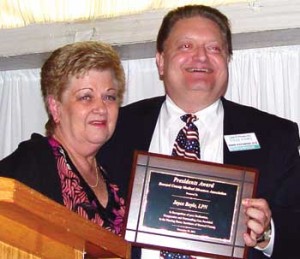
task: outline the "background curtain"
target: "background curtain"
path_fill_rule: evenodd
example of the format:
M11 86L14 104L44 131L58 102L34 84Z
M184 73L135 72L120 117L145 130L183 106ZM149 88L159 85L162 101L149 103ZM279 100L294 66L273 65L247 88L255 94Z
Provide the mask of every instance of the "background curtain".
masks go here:
M300 128L300 45L298 46L290 46L266 48L243 50L238 50L234 51L233 58L230 63L229 72L230 76L228 89L225 97L233 101L259 108L260 109L297 122ZM44 125L47 118L40 92L40 69L33 69L31 70L5 71L0 73L0 159L12 152L17 146L19 142L29 138L32 132L36 132L44 134ZM127 80L127 88L124 99L123 105L142 99L164 94L164 89L162 83L159 79L154 58L149 59L133 60L123 61L125 71Z
M40 69L33 69L31 70L5 71L0 73L0 144L0 159L12 152L17 146L19 142L29 138L32 132L44 133L44 125L47 117L41 96L39 80L40 80Z

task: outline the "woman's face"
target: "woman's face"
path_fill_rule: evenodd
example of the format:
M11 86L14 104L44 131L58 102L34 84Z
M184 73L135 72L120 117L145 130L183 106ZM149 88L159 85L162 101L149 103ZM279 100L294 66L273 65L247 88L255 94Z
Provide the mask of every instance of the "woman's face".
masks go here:
M59 136L64 139L64 142L73 145L84 145L89 144L99 148L111 137L114 131L118 114L119 106L117 98L118 86L117 82L110 70L101 71L95 70L91 70L83 76L79 77L75 76L71 78L66 90L62 93L61 101L53 100L53 99L49 101L50 109L54 120L57 125L55 129L54 134Z

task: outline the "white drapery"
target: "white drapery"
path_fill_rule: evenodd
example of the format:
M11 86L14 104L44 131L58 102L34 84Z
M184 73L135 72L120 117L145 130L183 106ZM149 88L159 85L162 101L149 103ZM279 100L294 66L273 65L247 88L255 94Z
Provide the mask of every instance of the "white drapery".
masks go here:
M17 146L19 142L29 138L32 132L37 132L44 133L44 124L46 120L46 114L43 103L40 90L39 76L40 70L38 69L33 69L31 70L24 70L0 72L0 144L0 159L12 152Z
M233 58L230 64L230 77L228 90L225 96L229 99L244 104L249 105L294 121L300 126L300 45L298 46L291 46L243 50L234 51ZM32 132L44 133L44 125L47 119L40 92L40 69L33 69L31 70L5 71L0 73L0 159L12 152L17 146L19 142L29 138ZM133 60L123 61L125 71L127 80L127 88L124 99L124 105L138 100L164 94L164 89L161 81L159 80L154 58L149 59Z
M137 1L127 0L55 0L32 0L28 1L20 0L0 0L0 28L11 28L20 27L31 24L38 23L64 22L83 21L91 21L95 19L140 13L140 12L151 11L159 9L172 8L182 5L191 4L203 4L213 6L224 6L230 4L244 2L249 2L249 6L253 5L257 0L186 0L182 1L158 0L141 0Z

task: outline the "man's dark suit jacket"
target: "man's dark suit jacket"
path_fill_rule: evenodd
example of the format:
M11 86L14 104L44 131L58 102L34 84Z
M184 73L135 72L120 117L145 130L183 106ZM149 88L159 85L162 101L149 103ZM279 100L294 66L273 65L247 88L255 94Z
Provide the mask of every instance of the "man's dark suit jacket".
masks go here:
M275 223L275 244L272 258L281 259L300 259L300 247L296 248L300 243L300 161L298 147L300 142L297 124L292 122L247 106L237 104L222 98L224 110L224 135L248 133L255 133L261 148L253 150L230 152L224 141L224 164L235 165L259 169L259 179L257 191L257 197L265 198L269 202L272 212L272 217ZM165 97L157 97L137 102L121 108L115 132L111 139L101 150L98 156L101 164L109 173L113 181L117 183L123 190L124 198L128 190L131 169L134 150L148 151L151 140L160 110ZM255 249L250 249L249 258L268 258Z

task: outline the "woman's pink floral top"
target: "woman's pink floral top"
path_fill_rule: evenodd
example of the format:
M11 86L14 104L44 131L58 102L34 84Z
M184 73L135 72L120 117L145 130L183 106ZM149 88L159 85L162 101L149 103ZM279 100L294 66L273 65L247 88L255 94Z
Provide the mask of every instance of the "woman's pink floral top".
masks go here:
M118 192L119 188L115 185L108 182L107 176L104 170L100 167L107 185L108 195L108 203L105 208L99 203L94 193L79 173L60 144L53 138L49 138L49 143L51 146L57 162L58 173L60 178L63 201L65 206L85 218L116 234L120 235L122 229L124 217L125 209L124 199L118 196Z

